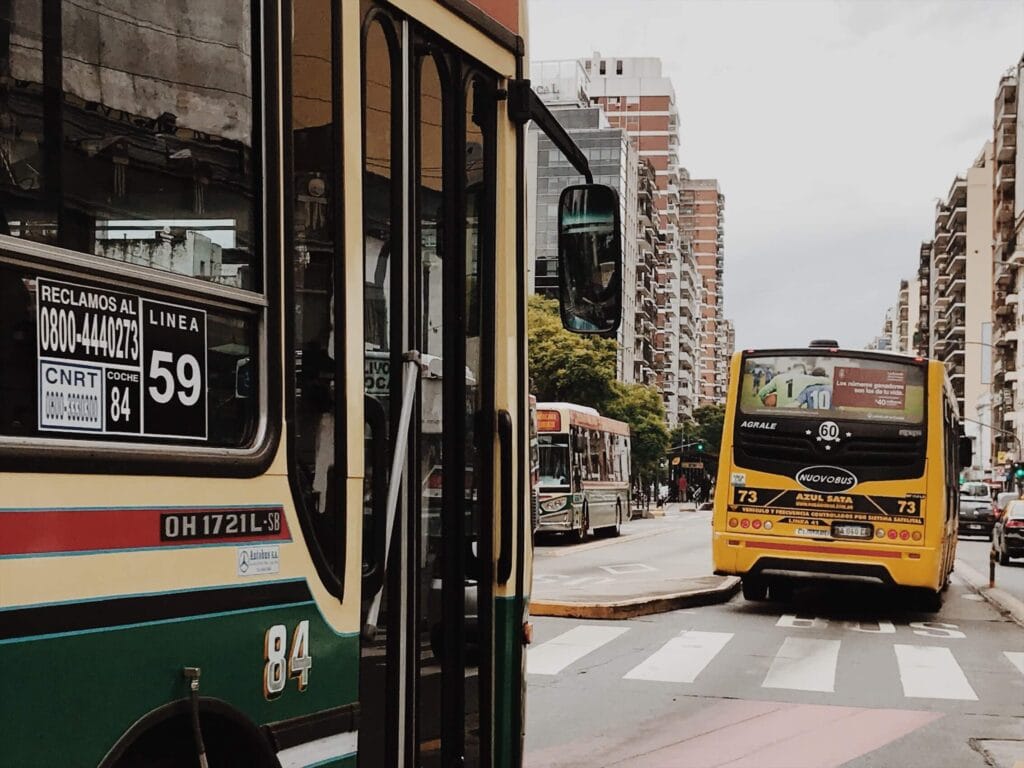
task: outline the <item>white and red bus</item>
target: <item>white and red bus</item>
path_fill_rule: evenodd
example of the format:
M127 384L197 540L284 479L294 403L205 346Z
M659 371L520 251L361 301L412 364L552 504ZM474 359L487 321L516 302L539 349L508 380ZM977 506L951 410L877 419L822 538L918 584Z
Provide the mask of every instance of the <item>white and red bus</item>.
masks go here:
M540 469L539 486L539 532L554 531L567 533L582 542L592 528L596 534L616 536L629 509L630 447L630 425L600 415L594 408L568 403L539 403L537 407L537 425Z

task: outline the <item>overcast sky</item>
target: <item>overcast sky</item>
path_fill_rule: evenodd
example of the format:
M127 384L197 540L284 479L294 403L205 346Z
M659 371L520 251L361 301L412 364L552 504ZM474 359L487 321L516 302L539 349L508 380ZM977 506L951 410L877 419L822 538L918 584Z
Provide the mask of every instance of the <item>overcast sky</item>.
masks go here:
M954 176L967 170L992 132L993 106L999 77L1024 54L1024 0L803 2L660 0L529 0L531 58L535 60L583 57L595 49L605 56L658 56L675 86L681 126L681 161L695 177L718 177L725 196L725 313L736 322L737 348L802 344L816 337L835 337L845 346L860 347L880 332L886 307L895 303L899 279L914 277L920 241L931 237L935 199L945 195Z

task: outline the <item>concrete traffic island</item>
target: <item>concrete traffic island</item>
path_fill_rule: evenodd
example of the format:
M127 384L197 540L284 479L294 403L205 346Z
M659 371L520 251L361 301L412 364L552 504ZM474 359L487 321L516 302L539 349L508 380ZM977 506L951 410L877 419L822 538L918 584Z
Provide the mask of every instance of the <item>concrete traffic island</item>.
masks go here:
M726 602L738 592L741 582L737 577L712 575L710 510L697 510L694 505L669 504L661 510L665 516L633 520L623 523L621 537L594 539L588 543L575 545L551 538L542 540L535 549L533 586L530 605L530 615L591 619L620 619Z
M740 588L740 579L732 576L707 576L676 580L658 585L659 592L628 596L595 595L576 600L531 599L530 614L534 616L549 616L590 619L627 619L633 617L725 602L732 598Z

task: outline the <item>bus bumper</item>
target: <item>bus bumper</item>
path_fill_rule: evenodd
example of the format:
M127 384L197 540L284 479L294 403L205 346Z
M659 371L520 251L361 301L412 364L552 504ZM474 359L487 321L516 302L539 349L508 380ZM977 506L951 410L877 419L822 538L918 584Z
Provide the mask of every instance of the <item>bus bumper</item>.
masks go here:
M539 517L537 531L540 532L569 532L574 530L574 518L572 509L567 509L562 511L553 513L541 513Z
M868 581L890 585L938 589L940 585L938 554L934 549L920 546L880 545L873 542L832 541L828 542L785 537L774 537L768 540L735 534L715 534L713 540L714 573L725 575L757 575L798 578Z

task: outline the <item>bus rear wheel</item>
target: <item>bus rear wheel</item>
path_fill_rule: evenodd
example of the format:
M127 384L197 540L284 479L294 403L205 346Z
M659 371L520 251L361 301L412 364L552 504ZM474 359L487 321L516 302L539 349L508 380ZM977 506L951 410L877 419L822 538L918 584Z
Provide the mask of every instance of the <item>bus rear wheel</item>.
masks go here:
M931 613L935 613L941 610L943 602L943 595L942 591L937 591L925 588L920 590L917 595L919 604L922 610Z
M579 528L574 531L572 535L574 543L582 543L586 541L589 529L589 511L587 505L584 504L581 514Z
M753 577L743 576L741 586L743 597L749 601L763 601L767 598L768 588L767 582L757 577Z
M595 529L595 535L612 538L617 537L621 534L621 525L623 520L622 515L622 510L621 501L617 500L615 512L615 523L609 526L603 527L599 529Z

